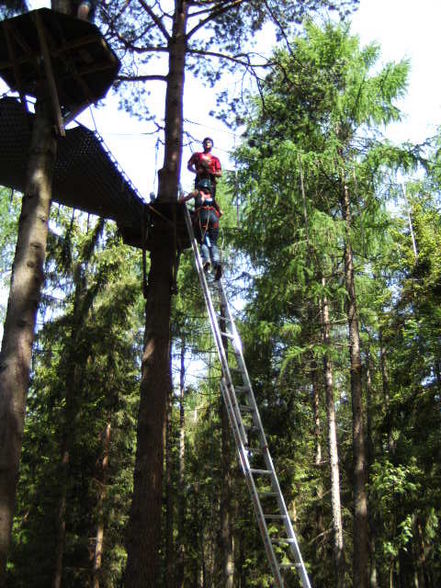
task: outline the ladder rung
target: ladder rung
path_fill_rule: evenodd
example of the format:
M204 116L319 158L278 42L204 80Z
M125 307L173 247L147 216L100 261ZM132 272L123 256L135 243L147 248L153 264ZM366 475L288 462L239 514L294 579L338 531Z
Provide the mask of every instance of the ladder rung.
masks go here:
M222 331L220 331L221 336L223 336L233 340L234 338L235 340L235 336L232 334L228 332Z
M288 518L288 516L287 515L277 514L264 514L264 518L267 520L282 520Z
M250 470L252 474L261 475L272 475L273 472L271 470L257 469L252 469Z
M279 568L283 570L286 569L290 569L302 567L303 566L299 563L292 562L288 563L279 564Z
M232 321L229 317L220 315L219 313L216 313L216 315L218 319L230 322L232 322Z
M247 405L239 405L239 407L240 411L246 413L250 413L254 412L254 410L251 406Z
M275 544L281 544L288 543L286 544L294 543L296 542L294 538L290 538L286 537L288 538L271 538L271 542Z

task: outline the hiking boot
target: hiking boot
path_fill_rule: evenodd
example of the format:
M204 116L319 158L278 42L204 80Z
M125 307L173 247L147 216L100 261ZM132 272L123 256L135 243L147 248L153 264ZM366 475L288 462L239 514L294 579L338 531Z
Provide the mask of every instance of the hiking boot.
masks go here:
M205 273L208 273L210 269L211 265L210 261L207 261L203 263L203 268Z

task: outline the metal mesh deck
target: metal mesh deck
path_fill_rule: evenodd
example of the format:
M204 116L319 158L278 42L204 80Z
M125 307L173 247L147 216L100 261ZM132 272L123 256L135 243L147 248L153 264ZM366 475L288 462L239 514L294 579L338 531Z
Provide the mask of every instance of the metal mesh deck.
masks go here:
M146 203L120 169L108 150L94 132L81 125L66 131L66 137L58 139L58 151L53 184L53 201L116 221L125 241L130 245L141 246L142 221L145 216ZM20 102L13 98L2 98L0 102L0 184L21 191L25 189L26 172L34 115L26 112Z
M144 232L165 218L169 230L164 231L164 239L170 238L170 223L176 223L175 236L178 247L182 249L190 246L182 210L176 203L147 204L125 175L101 139L92 131L81 125L66 131L66 136L58 139L57 158L53 181L53 201L116 221L125 243L137 247L143 247ZM18 99L7 97L0 100L0 184L23 192L25 187L26 173L34 115L26 111ZM151 248L148 238L144 247Z

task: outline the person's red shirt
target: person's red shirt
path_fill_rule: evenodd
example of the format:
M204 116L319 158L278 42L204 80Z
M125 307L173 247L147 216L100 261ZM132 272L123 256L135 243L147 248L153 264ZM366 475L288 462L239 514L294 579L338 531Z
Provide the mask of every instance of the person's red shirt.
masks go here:
M198 152L192 154L191 158L188 162L188 166L194 165L198 177L207 177L212 175L215 176L221 171L221 167L220 160L215 156L210 153Z

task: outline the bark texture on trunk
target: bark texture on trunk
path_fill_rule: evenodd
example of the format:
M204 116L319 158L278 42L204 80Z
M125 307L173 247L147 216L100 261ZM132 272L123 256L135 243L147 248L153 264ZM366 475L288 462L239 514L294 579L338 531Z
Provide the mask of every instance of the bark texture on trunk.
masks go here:
M346 230L344 259L345 267L345 277L347 296L347 307L349 338L352 409L354 488L354 525L353 542L354 546L353 563L353 583L358 588L367 588L368 584L368 521L366 483L366 456L363 421L362 380L362 370L360 346L359 323L356 296L353 255L351 240L351 213L350 198L348 186L344 183L342 189L342 209Z
M148 297L146 307L145 347L142 364L141 394L137 434L137 447L134 477L134 490L128 526L127 543L128 558L125 576L125 588L155 588L158 584L158 569L161 534L161 517L166 401L172 389L170 357L170 331L171 289L173 282L173 270L176 254L175 235L158 221L152 232ZM182 154L183 110L183 97L187 43L186 35L187 13L187 1L175 2L172 33L168 40L169 66L166 89L164 166L159 174L158 202L176 202Z
M171 392L171 369L169 357L172 268L174 256L174 248L170 239L151 251L151 266L149 274L149 292L146 308L146 335L142 366L141 394L138 419L136 459L134 477L134 489L128 527L127 549L128 555L125 582L126 588L155 588L158 584L158 553L161 535L161 520L164 440L167 398Z
M184 404L185 392L185 375L186 371L185 364L186 346L185 337L182 337L181 344L180 367L180 385L179 408L179 486L180 490L178 500L178 537L177 560L175 572L175 582L176 588L183 588L184 584L185 558L185 545L184 538L185 516L185 408Z
M328 351L324 357L325 389L327 418L328 422L328 442L330 463L331 485L331 498L333 529L333 548L335 565L336 583L336 588L344 588L345 582L345 567L343 533L343 528L341 511L340 481L337 432L335 409L333 371L333 366ZM329 307L327 299L325 295L322 300L322 328L324 345L328 350L331 343L330 332L330 326ZM326 286L324 278L321 283Z
M111 423L109 418L104 432L103 447L103 457L97 477L100 481L100 488L98 498L98 520L93 560L93 569L92 584L93 588L99 588L100 584L100 574L102 566L102 562L104 543L104 537L105 519L104 508L107 492L107 479L109 463L111 432Z
M36 318L40 297L46 248L53 173L56 155L56 141L46 101L40 100L37 104L28 167L26 185L19 222L17 243L12 271L11 282L0 359L0 586L5 584L5 569L10 540L24 424L26 396L28 387Z
M174 538L173 534L174 528L174 499L173 476L173 422L172 418L173 402L172 393L168 398L166 414L166 439L165 444L166 452L165 456L166 478L166 518L165 531L166 535L165 544L166 575L165 580L165 584L166 588L174 588L174 582L175 559L174 554Z

